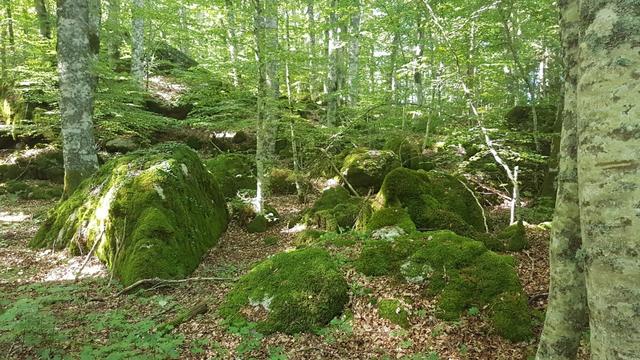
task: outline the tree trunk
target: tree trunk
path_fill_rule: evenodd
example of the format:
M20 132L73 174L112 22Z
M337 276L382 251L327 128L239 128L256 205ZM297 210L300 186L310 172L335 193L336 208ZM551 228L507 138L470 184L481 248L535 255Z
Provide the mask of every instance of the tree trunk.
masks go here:
M90 5L88 1L74 0L59 0L57 12L58 20L58 63L60 91L60 109L62 121L63 148L65 173L64 196L68 197L76 188L82 180L93 174L98 167L93 128L94 78L92 72L97 34L91 32L96 30L90 26L86 26L90 21Z
M235 8L232 0L225 0L226 11L227 25L227 45L229 53L229 58L231 66L231 78L235 87L239 86L239 74L237 66L238 56L238 44L236 32L236 25Z
M109 0L108 5L108 14L105 26L108 35L107 44L109 58L114 61L118 61L120 58L120 47L122 43L122 35L120 27L121 7L120 0Z
M416 67L414 71L414 79L416 99L417 105L421 107L424 105L424 97L423 72L422 67L424 54L425 38L425 34L422 14L418 14L417 25L417 30L418 34L417 39L416 54Z
M399 30L396 30L393 37L392 44L392 50L390 56L390 60L389 85L389 94L392 104L397 104L397 63L397 54L399 50L400 42L400 35Z
M132 5L132 55L131 72L134 79L142 88L144 85L145 75L144 52L144 0L133 0Z
M357 103L359 87L359 65L360 43L360 39L361 7L360 0L356 0L354 5L356 9L351 16L351 33L349 45L349 55L348 76L347 83L349 94L348 100L350 105L354 105Z
M254 207L257 213L262 213L264 209L264 198L269 194L270 188L269 174L273 164L275 138L277 126L277 99L279 95L277 76L278 35L277 4L276 0L254 0L255 12L255 32L259 70L259 89L258 104L256 161L257 171L257 186L256 197L254 201Z
M640 97L638 93L640 74L640 7L637 0L602 1L598 0L581 0L580 27L581 31L579 76L577 89L578 109L577 131L578 135L578 177L582 236L585 259L587 296L590 316L591 358L596 359L640 359L640 161L637 156L640 151Z
M337 120L338 98L338 88L339 84L338 73L339 59L338 50L338 30L336 10L337 4L337 0L332 0L331 5L331 12L329 16L328 41L328 52L327 52L329 64L328 65L327 88L327 102L326 123L330 126L336 125Z
M308 23L307 36L308 62L309 81L308 82L310 99L315 100L317 97L317 75L315 67L316 42L315 25L314 0L308 0L306 10Z
M49 14L47 9L45 0L35 0L34 3L39 25L39 30L40 34L43 38L50 39L51 37L51 26Z

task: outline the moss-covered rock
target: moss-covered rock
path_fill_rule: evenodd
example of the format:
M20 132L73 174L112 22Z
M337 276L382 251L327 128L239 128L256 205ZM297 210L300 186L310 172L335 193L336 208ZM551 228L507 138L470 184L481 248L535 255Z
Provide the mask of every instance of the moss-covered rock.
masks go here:
M405 208L392 207L384 208L378 210L373 213L367 222L366 227L366 231L372 231L391 226L396 226L402 229L407 233L410 233L416 231L416 227Z
M357 148L345 157L341 170L344 177L353 187L363 194L365 194L370 190L377 191L380 187L386 175L392 170L400 166L400 163L395 153L387 150L371 150L364 148Z
M256 189L255 167L255 163L254 159L247 155L230 153L228 154L221 154L214 158L205 160L205 166L215 177L220 185L220 189L226 198L234 197L239 190L244 189Z
M327 231L340 231L346 229L351 229L355 224L361 210L364 205L361 199L351 196L346 189L340 187L325 190L312 207L306 213L304 217L307 224L316 226Z
M50 180L59 183L63 183L64 174L63 157L61 149L51 146L45 146L26 150L16 151L4 161L0 163L0 181L16 180L21 179Z
M180 278L189 275L198 265L202 256L215 244L227 225L228 215L225 202L214 178L206 169L195 152L186 146L177 144L165 144L147 150L128 154L108 162L91 178L87 180L66 200L53 209L31 243L33 247L68 248L74 253L87 253L97 240L95 253L125 285L143 278Z
M391 241L379 240L366 241L360 256L355 263L357 270L371 276L394 275L409 282L426 284L428 295L437 297L437 315L446 320L456 320L470 307L491 308L491 319L495 320L494 327L499 334L512 340L523 340L522 336L509 334L510 329L517 329L519 334L531 334L531 319L527 302L513 299L525 298L515 268L515 262L512 257L500 255L488 250L481 242L460 236L448 231L418 233Z
M399 207L406 208L411 218L417 227L422 230L433 230L450 229L461 232L465 235L470 235L470 230L485 231L482 210L470 192L465 186L462 180L450 175L434 171L412 170L404 168L399 168L390 172L386 177L376 199L377 206L388 207Z
M409 312L405 306L397 299L383 299L378 302L378 312L381 317L388 320L392 323L400 326L404 328L410 328L409 316Z
M292 170L280 168L272 168L270 175L270 190L273 195L287 195L296 194L296 182L295 174Z
M504 248L508 251L520 251L525 249L529 247L528 239L526 234L526 230L522 220L521 220L516 223L511 225L503 230L497 235L497 239L503 242Z
M24 181L19 181L11 180L4 183L0 183L0 195L5 194L13 194L23 199L32 200L45 200L59 198L61 197L63 189L61 184L52 183L47 181L36 180Z
M225 298L218 312L230 323L256 322L258 331L267 334L275 332L281 332L289 334L312 331L325 325L335 317L341 314L349 299L348 286L338 267L327 251L316 248L306 248L290 252L277 254L260 263L238 281Z

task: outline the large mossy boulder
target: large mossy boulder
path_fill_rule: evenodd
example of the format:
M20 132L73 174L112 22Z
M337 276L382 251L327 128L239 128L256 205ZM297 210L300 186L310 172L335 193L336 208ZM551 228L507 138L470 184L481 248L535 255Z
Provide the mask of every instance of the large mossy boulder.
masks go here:
M0 181L18 180L19 179L48 180L59 183L63 183L64 174L63 157L62 150L52 146L41 146L31 149L16 151L3 161L0 161Z
M361 199L350 195L348 191L341 187L326 189L309 210L305 212L304 219L306 223L328 231L339 231L352 228L355 224L359 214L365 205Z
M87 180L65 201L52 210L31 243L32 247L61 249L68 248L75 254L85 254L96 245L95 253L125 285L144 278L180 278L188 276L198 265L203 255L215 244L227 225L228 217L226 205L215 179L206 169L195 152L187 146L169 142L144 151L133 152L108 162L91 178Z
M483 214L481 209L473 195L463 181L454 176L435 171L414 170L403 168L397 168L389 173L386 177L376 199L377 206L386 207L406 208L412 220L419 230L452 230L462 235L471 235L475 232L481 232L485 231Z
M211 159L205 161L206 168L214 175L220 186L221 191L226 198L231 198L235 197L238 191L244 189L256 189L255 162L253 158L247 155L232 153L226 154L221 154Z
M364 148L357 148L345 157L341 171L345 179L364 196L369 190L376 191L380 188L386 175L391 171L401 165L396 155L393 151L385 150L371 150Z
M347 283L335 262L327 251L319 248L306 248L277 254L261 262L237 282L218 310L229 324L249 322L257 322L257 330L266 334L281 332L290 334L313 331L327 324L335 317L341 314L349 299Z
M468 308L489 309L490 318L495 329L501 336L514 341L521 341L532 337L532 324L526 296L523 292L515 267L515 261L511 256L500 255L488 250L482 242L459 236L450 231L438 231L416 234L391 240L370 240L365 243L361 254L355 263L358 270L369 276L394 275L408 282L422 284L426 287L428 295L437 297L437 315L444 320L457 320Z

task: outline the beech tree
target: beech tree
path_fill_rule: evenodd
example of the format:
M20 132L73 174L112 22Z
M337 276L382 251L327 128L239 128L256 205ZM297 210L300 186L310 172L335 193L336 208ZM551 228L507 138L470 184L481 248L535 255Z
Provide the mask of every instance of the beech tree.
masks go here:
M98 34L94 32L96 28L87 25L90 21L90 2L75 0L62 0L58 2L57 13L58 43L58 65L60 89L60 110L62 121L62 131L65 175L64 194L68 197L82 181L96 171L98 167L94 136L93 117L95 78L92 72L95 56L98 51L99 41Z

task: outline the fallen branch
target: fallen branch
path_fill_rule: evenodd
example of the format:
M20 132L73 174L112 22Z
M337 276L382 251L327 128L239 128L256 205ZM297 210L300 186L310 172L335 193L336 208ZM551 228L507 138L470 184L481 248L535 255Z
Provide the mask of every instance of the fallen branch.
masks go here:
M157 278L143 279L138 281L133 284L126 287L113 296L116 297L123 295L129 294L142 287L152 287L156 288L168 286L189 282L221 281L230 281L232 282L238 280L235 278L209 277L193 277L195 278L177 279L165 279Z
M528 301L529 305L533 305L536 301L548 298L549 293L539 293L531 296Z
M167 332L181 324L189 321L198 315L207 313L209 309L207 304L203 301L199 302L188 310L179 314L171 320L160 326L159 331L162 332Z

